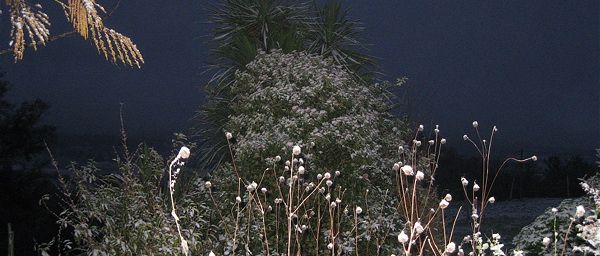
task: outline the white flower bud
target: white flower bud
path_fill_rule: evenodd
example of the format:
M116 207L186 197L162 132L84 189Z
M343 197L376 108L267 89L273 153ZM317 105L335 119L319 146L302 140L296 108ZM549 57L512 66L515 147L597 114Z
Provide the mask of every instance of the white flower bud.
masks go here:
M416 147L420 147L421 145L421 141L418 140L416 141L415 142Z
M323 176L322 174L317 174L317 179L320 180L324 177Z
M537 161L538 160L537 155L536 157L535 155L531 157L532 162L533 161Z
M331 180L327 180L326 183L326 184L328 187L332 186L333 182Z
M330 206L331 208L335 208L337 206L336 202L331 202Z
M490 197L488 200L489 203L494 204L496 200L495 199L494 197Z
M424 130L424 126L423 125L419 125L418 130L419 131L423 131Z
M335 247L334 246L332 243L329 243L327 246L328 249L331 250Z
M465 141L469 139L470 138L466 135L463 135L463 140L465 140Z
M493 132L498 132L498 129L495 125L493 128Z
M553 208L550 210L554 213L555 213L559 210L557 208Z
M477 121L473 121L472 125L475 129L476 128L478 127L478 122Z
M461 180L462 185L466 187L469 183L469 182L466 178L462 177Z
M473 191L477 192L480 188L480 186L476 183L474 183L473 190Z
M232 138L232 133L228 132L226 132L226 135L225 133L227 140L231 140Z
M341 199L337 198L336 198L335 202L338 204L342 203L341 202Z
M444 138L443 137L440 141L441 144L446 144L446 139Z
M267 190L264 186L262 189L261 187L261 192L264 193L268 192L267 191Z
M330 179L331 178L331 174L328 172L327 171L324 175L325 180L326 179Z
M434 145L435 141L434 140L430 140L428 141L429 145Z
M205 187L208 188L209 188L213 185L212 184L210 181L206 181L205 183Z
M392 168L394 171L398 171L400 169L400 165L398 163L394 163L393 167Z
M335 176L340 176L341 174L341 172L339 171L335 171Z
M241 201L241 197L237 196L235 199L237 203L240 203Z
M275 161L278 162L282 159L281 158L279 155L275 157Z

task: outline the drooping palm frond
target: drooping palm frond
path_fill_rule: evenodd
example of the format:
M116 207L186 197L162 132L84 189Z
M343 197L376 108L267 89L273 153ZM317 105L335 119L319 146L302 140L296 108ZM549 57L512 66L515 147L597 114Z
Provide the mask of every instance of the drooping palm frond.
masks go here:
M66 3L59 0L55 0L63 9L67 18L72 24L75 32L82 36L86 40L91 38L96 48L100 54L113 63L121 63L128 66L136 66L139 68L144 62L143 56L137 47L130 38L105 26L102 18L100 14L106 12L103 7L94 0L65 0ZM40 4L31 5L24 0L6 0L6 3L10 10L11 30L11 40L9 44L16 62L23 59L25 49L29 46L37 50L37 45L44 45L50 41L50 33L49 29L50 25L49 17L43 12ZM27 31L28 40L26 40L25 31Z
M49 29L50 23L47 15L41 10L43 8L39 4L32 7L23 0L6 0L6 4L10 9L11 27L11 31L10 35L12 39L9 44L11 46L13 54L15 58L15 62L22 59L26 47L25 30L26 30L32 46L36 50L38 44L45 45L49 36Z
M108 60L114 63L119 62L126 65L140 67L144 62L143 56L136 46L130 38L104 26L103 21L99 14L98 10L105 12L104 8L93 0L68 0L68 4L64 6L68 18L74 28L83 38L87 39L91 37L99 53L103 55Z

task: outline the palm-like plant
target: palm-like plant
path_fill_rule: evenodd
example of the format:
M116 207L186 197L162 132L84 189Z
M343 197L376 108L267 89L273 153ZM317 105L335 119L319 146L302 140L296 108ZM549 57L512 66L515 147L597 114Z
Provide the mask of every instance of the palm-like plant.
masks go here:
M245 66L253 60L259 51L269 52L273 49L280 49L285 53L304 50L334 59L335 63L348 69L362 80L369 75L374 65L373 58L360 52L364 49L357 36L362 29L358 23L349 19L347 10L342 9L341 4L333 0L323 6L311 5L307 2L279 0L227 0L222 3L212 7L209 23L214 24L213 41L216 45L211 52L214 58L214 64L208 66L207 72L212 73L206 89L208 101L195 114L196 125L192 130L193 135L199 140L201 160L203 167L217 167L223 160L229 160L226 141L223 135L223 128L231 113L230 104L235 95L231 95L230 88L235 70L245 70Z
M330 57L338 64L353 72L359 76L370 75L375 66L375 62L372 56L366 55L360 51L366 49L359 38L360 32L364 29L359 22L351 20L348 16L348 9L342 9L341 3L335 0L331 0L321 8L317 8L317 16L314 22L310 26L307 40L308 44L307 48L311 53L315 53L326 57Z

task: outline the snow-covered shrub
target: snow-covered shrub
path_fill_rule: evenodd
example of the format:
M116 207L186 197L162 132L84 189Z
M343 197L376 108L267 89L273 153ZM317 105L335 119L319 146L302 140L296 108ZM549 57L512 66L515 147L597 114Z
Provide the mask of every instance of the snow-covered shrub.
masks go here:
M393 189L394 181L392 167L398 155L398 148L407 129L403 122L391 116L388 88L392 84L366 84L359 82L347 70L320 56L297 52L286 54L274 49L271 53L260 52L244 71L237 71L231 91L235 96L231 106L233 112L225 126L226 136L231 142L234 164L224 166L214 173L212 181L221 192L228 191L233 194L226 199L232 201L239 187L243 191L253 180L267 189L266 202L271 203L279 196L278 189L286 190L292 184L288 169L302 167L302 172L296 168L299 187L305 190L310 183L315 184L327 180L322 187L328 191L310 199L310 204L315 207L326 202L330 205L339 198L341 202L334 207L343 216L339 220L343 227L336 241L318 241L320 250L327 250L328 243L332 242L334 249L349 252L356 245L354 230L349 234L355 219L347 212L359 205L366 209L367 202L369 214L362 214L358 218L370 220L360 223L361 233L357 235L363 243L360 247L381 249L382 241L395 236L388 230L400 227L402 222L397 219L397 199ZM317 242L307 235L303 244L308 248ZM292 146L302 147L302 154L292 157ZM242 192L238 201L245 203L252 198ZM321 228L321 237L327 238L329 229ZM234 217L224 221L223 226L236 222ZM242 224L239 233L255 224ZM259 221L255 228L262 229ZM274 234L266 234L274 238ZM271 248L275 247L271 241Z
M70 177L60 177L59 184L62 193L58 199L64 208L63 212L55 212L62 236L60 235L50 243L37 246L43 255L63 253L90 255L182 255L182 244L172 212L172 207L165 183L165 160L154 150L142 144L131 156L126 150L125 155L117 158L116 170L100 170L93 161L83 166L72 164ZM210 211L204 198L205 190L204 182L198 179L187 177L181 172L179 182L190 182L189 191L183 191L176 186L175 201L177 205L177 217L181 226L181 232L191 251L204 253L215 236L206 230L214 229L210 224ZM45 203L49 196L40 202Z
M581 252L587 255L600 255L600 222L598 218L600 211L600 175L596 174L581 183L581 186L587 195L579 198L567 199L563 200L558 207L547 209L543 214L539 216L530 224L521 229L519 234L513 238L513 243L515 247L523 250L527 253L533 255L562 255L563 251L569 255L576 252Z

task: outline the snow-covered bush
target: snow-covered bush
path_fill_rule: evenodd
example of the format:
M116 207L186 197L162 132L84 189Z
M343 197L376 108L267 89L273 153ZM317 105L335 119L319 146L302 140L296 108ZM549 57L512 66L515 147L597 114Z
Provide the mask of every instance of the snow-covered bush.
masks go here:
M210 210L207 205L204 181L181 174L178 183L189 182L188 191L182 190L183 186L174 186L177 218L181 226L181 234L186 240L180 239L165 180L165 160L154 150L143 145L130 155L126 150L123 156L118 157L115 170L100 170L93 161L83 166L72 164L69 177L60 177L59 186L62 192L59 198L51 198L60 201L65 211L54 213L60 226L59 236L50 243L39 245L38 249L42 255L75 254L80 255L182 255L182 243L186 243L190 250L195 253L204 251L216 238L209 230L216 230L210 223ZM39 203L44 203L52 197L47 196ZM177 170L184 166L177 163Z
M530 224L521 229L520 233L513 238L513 243L515 247L523 250L530 255L563 255L563 253L572 254L576 252L580 252L586 255L600 255L600 222L598 218L600 211L600 175L598 174L583 181L580 185L587 194L583 197L563 200L558 207L547 209L543 214L539 216Z
M274 208L273 201L281 197L278 191L297 186L309 194L320 182L324 191L306 202L317 211L318 205L327 203L323 209L332 208L341 216L335 220L344 228L334 228L333 233L339 232L332 241L331 228L315 229L317 225L313 223L311 232L319 232L324 241L316 241L310 236L303 236L303 247L327 251L328 243L332 243L333 250L350 252L361 239L360 247L381 251L385 240L394 238L393 230L403 225L396 210L397 197L394 193L393 164L398 155L398 145L404 145L402 139L407 130L403 122L390 114L389 83L367 84L360 82L344 68L335 65L332 60L302 52L285 53L275 50L270 53L260 52L244 71L237 71L231 91L235 96L231 106L233 112L225 127L232 148L234 163L221 168L214 173L212 181L221 193L227 191L232 194L218 203L230 201L237 196L242 203L247 203L253 197L243 194L244 189L254 181L267 190L265 202ZM361 205L366 212L358 217L362 220L359 225L360 234L351 231L355 221L351 214L353 207ZM256 225L237 222L235 216L226 218L222 225L237 223L241 231L249 232L246 226L262 230L259 218ZM295 145L303 150L300 155L289 154ZM275 234L265 234L273 239L270 249L276 248ZM289 177L289 168L297 172L297 177ZM243 191L240 195L235 195L238 188ZM278 218L273 214L265 218ZM227 229L235 230L235 226Z

